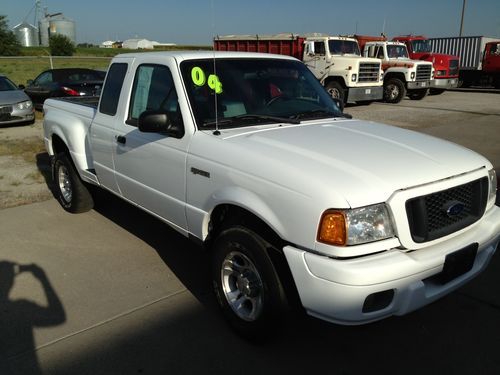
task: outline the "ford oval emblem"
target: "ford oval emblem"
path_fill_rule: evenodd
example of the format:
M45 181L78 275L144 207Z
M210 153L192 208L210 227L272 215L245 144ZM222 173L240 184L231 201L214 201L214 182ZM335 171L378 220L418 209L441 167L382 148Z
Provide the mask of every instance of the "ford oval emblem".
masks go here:
M444 204L443 209L448 217L455 217L463 212L465 208L465 204L461 202L457 201L449 201Z

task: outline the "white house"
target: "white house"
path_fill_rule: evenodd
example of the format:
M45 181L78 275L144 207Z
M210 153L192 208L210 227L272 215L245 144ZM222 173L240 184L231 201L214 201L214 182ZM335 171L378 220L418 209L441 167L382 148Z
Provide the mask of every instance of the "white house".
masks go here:
M123 42L122 47L122 48L127 49L154 49L154 45L153 42L146 39L128 39Z

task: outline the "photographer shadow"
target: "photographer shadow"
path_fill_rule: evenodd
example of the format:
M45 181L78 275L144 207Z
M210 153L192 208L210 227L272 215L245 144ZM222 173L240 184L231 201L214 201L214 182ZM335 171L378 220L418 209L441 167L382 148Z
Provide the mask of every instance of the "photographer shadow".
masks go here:
M0 261L0 374L7 375L20 373L41 374L36 353L33 329L37 327L46 327L58 325L64 323L67 318L62 304L43 269L34 264L28 265L20 265L7 261ZM32 301L25 299L10 299L9 295L14 285L15 277L22 272L30 272L39 282L43 290L46 300L46 306L42 306Z

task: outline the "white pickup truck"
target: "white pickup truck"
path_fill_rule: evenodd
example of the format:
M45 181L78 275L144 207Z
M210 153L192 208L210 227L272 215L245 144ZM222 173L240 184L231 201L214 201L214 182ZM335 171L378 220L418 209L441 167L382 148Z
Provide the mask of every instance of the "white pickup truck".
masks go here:
M84 212L94 205L87 185L97 185L142 208L208 249L212 256L212 278L216 296L228 321L243 335L266 334L289 305L300 304L308 314L339 324L360 324L410 312L433 301L458 288L486 268L500 241L500 207L495 206L497 177L489 161L470 150L436 138L390 126L347 118L305 65L292 57L252 53L194 52L120 54L111 62L100 99L50 99L45 102L44 133L46 148L52 157L56 194L62 206L69 212Z

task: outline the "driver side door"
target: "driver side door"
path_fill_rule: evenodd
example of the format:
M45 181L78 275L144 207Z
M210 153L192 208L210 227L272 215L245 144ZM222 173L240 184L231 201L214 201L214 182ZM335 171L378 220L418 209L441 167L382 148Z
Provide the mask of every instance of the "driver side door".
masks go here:
M149 133L141 132L138 128L138 119L142 112L149 111L166 111L169 120L182 128L183 122L177 95L178 88L176 87L169 66L160 64L141 64L136 69L129 105L128 114L122 121L117 122L114 135L115 143L113 155L116 181L122 195L129 200L164 219L177 229L183 232L187 227L185 209L185 203L186 160L188 141L186 135L175 137L160 133Z

